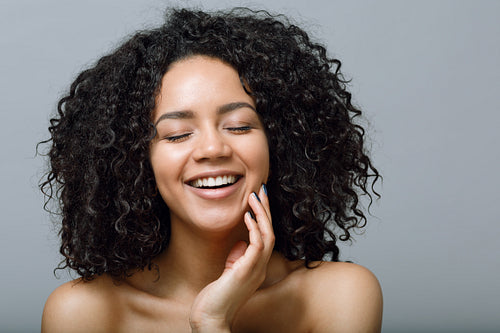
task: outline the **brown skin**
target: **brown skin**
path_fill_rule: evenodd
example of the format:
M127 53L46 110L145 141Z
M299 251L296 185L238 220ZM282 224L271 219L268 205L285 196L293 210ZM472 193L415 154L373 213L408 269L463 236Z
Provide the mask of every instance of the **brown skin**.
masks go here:
M378 282L372 273L358 265L346 263L331 263L325 262L313 270L308 270L299 262L290 262L274 253L269 262L268 273L262 286L237 313L231 332L380 332L382 315L382 295ZM66 283L55 290L48 299L43 313L42 332L191 332L189 317L192 298L180 299L160 296L137 289L126 283L116 285L108 276L101 276L90 282L74 281Z
M255 103L243 89L237 72L230 66L216 59L200 56L196 56L174 63L164 76L153 119L158 129L158 137L151 143L150 158L160 194L171 210L171 236L168 248L154 260L160 274L153 270L138 271L118 284L105 274L89 282L77 280L62 285L51 294L45 305L42 322L42 332L380 332L383 298L378 281L369 271L357 265L344 263L317 263L316 269L306 269L301 261L291 262L274 251L274 236L268 198L261 184L268 180L269 154L264 129L255 111ZM238 174L238 181L230 186L217 190L194 188L193 179ZM254 212L255 220L248 214L249 209Z

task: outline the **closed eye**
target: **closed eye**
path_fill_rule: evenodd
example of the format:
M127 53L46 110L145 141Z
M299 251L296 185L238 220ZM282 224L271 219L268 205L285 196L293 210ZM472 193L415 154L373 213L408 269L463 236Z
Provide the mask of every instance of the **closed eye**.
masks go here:
M253 128L249 126L241 126L239 127L227 127L226 130L237 133L244 133L249 131Z
M169 142L181 142L187 139L191 134L192 133L185 133L185 134L173 136L163 138Z

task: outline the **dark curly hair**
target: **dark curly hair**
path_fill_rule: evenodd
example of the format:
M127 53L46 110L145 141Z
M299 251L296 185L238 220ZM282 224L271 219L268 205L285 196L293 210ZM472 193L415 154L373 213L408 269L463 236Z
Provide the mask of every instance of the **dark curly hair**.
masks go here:
M267 12L238 8L227 12L208 13L183 9L169 10L165 24L155 29L138 32L112 53L101 58L93 67L82 72L71 85L69 92L58 103L56 116L50 120L50 139L43 142L51 144L48 151L50 167L40 186L46 197L45 208L52 199L56 200L62 220L60 251L65 258L57 268L72 268L87 281L104 272L119 280L127 276L135 269L152 268L152 259L163 251L169 244L169 209L158 194L148 154L150 142L155 133L151 118L162 77L173 62L194 55L204 55L217 58L233 66L250 89L268 136L271 169L268 187L276 239L275 249L289 259L304 259L308 268L313 260L339 260L338 238L343 241L350 239L350 229L365 226L366 218L361 208L360 196L367 195L371 204L373 195L379 196L372 186L380 177L365 150L364 129L352 120L362 113L351 104L351 95L346 89L346 81L339 70L342 62L328 57L324 47L311 41L308 35L281 15L273 16Z

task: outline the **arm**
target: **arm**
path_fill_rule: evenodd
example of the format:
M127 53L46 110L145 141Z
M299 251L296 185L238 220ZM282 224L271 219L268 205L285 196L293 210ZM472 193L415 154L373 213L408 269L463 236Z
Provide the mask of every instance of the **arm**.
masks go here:
M243 242L237 243L230 252L226 261L225 269L220 278L210 284L202 290L193 303L190 315L190 322L193 332L229 332L236 313L242 305L246 303L265 279L267 266L270 257L274 246L274 234L272 228L270 211L268 199L262 187L258 194L260 201L252 194L249 199L249 204L255 215L255 221L248 212L244 217L244 221L248 229L250 242L248 246Z

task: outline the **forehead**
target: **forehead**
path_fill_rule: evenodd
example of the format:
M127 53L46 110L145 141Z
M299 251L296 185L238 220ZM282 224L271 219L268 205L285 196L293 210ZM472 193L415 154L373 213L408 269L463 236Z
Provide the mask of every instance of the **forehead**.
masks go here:
M255 106L253 98L249 96L243 87L242 82L238 73L232 66L218 59L206 56L193 56L173 63L163 77L160 90L156 100L155 117L159 113L176 109L185 109L195 110L201 106L207 107L236 102L245 102L251 105Z

